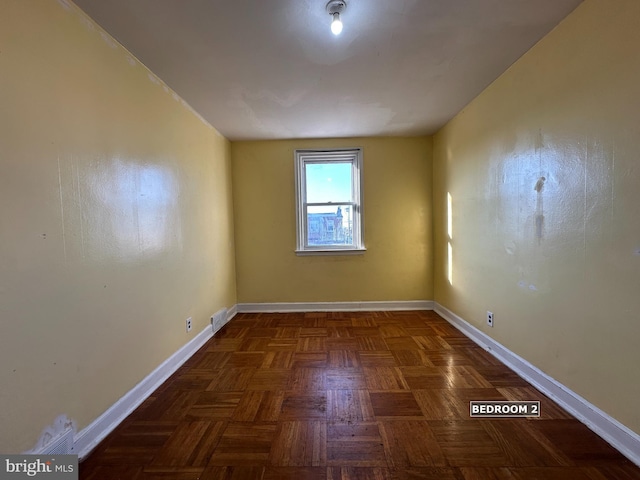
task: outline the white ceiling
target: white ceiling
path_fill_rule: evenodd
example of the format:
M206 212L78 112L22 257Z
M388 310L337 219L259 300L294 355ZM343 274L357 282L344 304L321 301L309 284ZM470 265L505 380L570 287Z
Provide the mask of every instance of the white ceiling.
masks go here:
M348 5L342 17L344 29L339 37L332 35L324 0L78 0L78 5L183 98L223 135L231 140L433 134L578 5L582 0L346 0Z

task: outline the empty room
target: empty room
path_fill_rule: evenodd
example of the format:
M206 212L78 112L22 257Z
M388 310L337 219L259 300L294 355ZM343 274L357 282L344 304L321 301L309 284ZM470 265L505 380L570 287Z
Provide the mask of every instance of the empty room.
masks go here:
M640 479L640 2L631 0L149 0L0 0L0 478L79 478L88 480L357 479Z

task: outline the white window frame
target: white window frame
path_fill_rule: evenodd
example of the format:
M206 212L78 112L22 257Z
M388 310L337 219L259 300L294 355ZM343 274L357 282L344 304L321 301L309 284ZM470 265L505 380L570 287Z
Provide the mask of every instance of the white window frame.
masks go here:
M307 150L303 149L295 150L296 213L296 220L297 242L296 254L303 255L359 254L365 252L364 240L362 180L362 148L350 148L344 149ZM336 205L350 205L353 217L353 243L348 245L309 245L307 231L308 226L307 217L307 207L312 206L327 205L327 203L307 203L306 198L306 165L316 163L332 163L330 162L351 163L352 173L352 197L351 202L336 202Z

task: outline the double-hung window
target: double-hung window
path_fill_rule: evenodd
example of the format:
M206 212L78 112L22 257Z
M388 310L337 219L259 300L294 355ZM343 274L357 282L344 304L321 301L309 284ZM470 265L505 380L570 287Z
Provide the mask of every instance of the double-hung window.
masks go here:
M297 253L359 253L365 250L363 243L361 174L362 170L362 148L335 150L295 150L297 230Z

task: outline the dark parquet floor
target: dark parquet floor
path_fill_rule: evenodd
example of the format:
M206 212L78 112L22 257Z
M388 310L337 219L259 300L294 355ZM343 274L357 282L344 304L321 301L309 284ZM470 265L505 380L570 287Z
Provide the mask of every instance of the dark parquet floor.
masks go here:
M97 447L81 465L79 478L89 480L187 480L294 479L298 480L413 479L465 480L485 479L640 480L640 469L541 393L432 312L403 312L238 314ZM481 419L469 417L469 400L540 400L541 418L505 419Z

